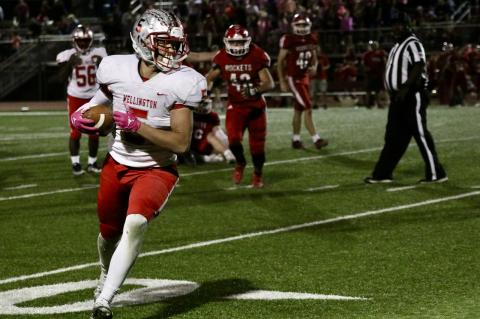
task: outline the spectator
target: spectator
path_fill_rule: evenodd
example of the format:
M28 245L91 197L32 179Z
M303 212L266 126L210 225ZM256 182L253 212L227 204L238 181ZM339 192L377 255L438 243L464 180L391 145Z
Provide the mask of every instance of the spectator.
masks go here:
M315 74L311 78L311 94L313 102L313 108L315 109L319 107L327 108L328 71L330 67L330 61L328 57L323 53L320 46L317 46L317 57L318 61L317 68Z
M12 52L15 53L19 51L21 46L22 41L22 37L19 35L17 31L13 31L10 39L11 43Z
M337 12L340 22L340 31L342 35L341 45L349 47L349 46L353 46L353 40L352 36L353 26L353 19L350 14L350 11L343 6L340 6L340 7Z
M15 15L14 17L19 25L22 26L26 25L30 17L30 9L29 5L24 1L26 0L18 0L18 4L15 6L14 11Z
M343 63L339 65L335 71L334 79L336 83L340 85L347 94L344 98L350 98L355 100L352 93L356 88L357 79L358 71L358 63L354 47L348 47L346 52L344 56Z
M452 43L444 42L442 48L442 52L439 56L437 61L438 77L438 85L439 103L443 105L449 105L452 98L453 92L453 80L454 72L453 65L451 62L454 48Z
M383 103L385 99L383 97L385 96L384 79L385 66L387 57L387 53L379 47L378 41L369 41L368 50L364 54L362 59L365 72L365 77L366 103L367 108L372 108L376 103L379 108L384 108L385 106Z

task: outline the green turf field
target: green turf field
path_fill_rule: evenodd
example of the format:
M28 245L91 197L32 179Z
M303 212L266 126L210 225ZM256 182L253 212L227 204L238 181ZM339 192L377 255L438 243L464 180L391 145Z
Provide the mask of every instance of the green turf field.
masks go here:
M314 110L317 127L331 145L320 151L315 150L308 136L304 135L305 150L290 149L291 110L273 109L268 113L267 162L264 171L264 190L232 186L230 165L223 163L180 167L182 179L163 212L149 227L141 256L134 267L114 309L114 319L193 318L480 318L480 239L480 185L478 160L480 156L480 108L430 108L428 120L440 158L451 179L445 184L421 185L415 183L423 177L423 162L415 144L411 145L395 172L395 183L385 185L364 185L362 179L370 173L382 147L387 111L345 108ZM95 208L97 177L89 175L74 178L71 173L67 145L67 117L65 112L38 112L12 113L2 112L0 119L0 318L88 318L92 304L92 293L98 273L96 245L98 230ZM244 186L249 185L252 169L248 166ZM106 143L102 140L102 157ZM87 148L83 138L82 151Z

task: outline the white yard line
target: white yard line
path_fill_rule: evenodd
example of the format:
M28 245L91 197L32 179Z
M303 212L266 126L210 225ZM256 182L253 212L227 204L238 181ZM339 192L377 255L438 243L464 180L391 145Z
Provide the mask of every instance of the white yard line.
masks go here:
M311 192L314 191L330 189L333 189L338 187L341 185L325 185L323 186L315 187L311 188L307 188L305 191Z
M234 185L234 186L222 189L226 191L231 191L239 189L249 189L254 187L251 185Z
M35 187L38 185L36 184L23 184L25 185L21 185L12 187L7 187L3 189L5 190L14 190L30 188Z
M19 116L48 116L57 115L65 116L69 113L65 111L32 111L34 112L29 111L23 112L11 111L9 112L0 112L0 117Z
M3 158L0 159L0 162L14 161L26 159L33 159L50 157L61 156L66 156L70 153L66 152L59 152L55 153L47 153L30 155L20 156L11 157Z
M321 220L300 224L293 225L270 230L248 233L236 236L194 243L171 248L143 253L139 255L140 258L188 250L196 248L204 247L251 238L281 233L328 224L371 216L413 208L461 199L480 195L480 191L476 191L467 193L427 200L415 203L368 211ZM63 268L33 274L7 278L0 280L0 284L16 282L35 278L39 278L55 274L63 273L95 266L98 266L98 263L94 262Z
M409 185L411 186L407 186L397 187L389 188L385 191L390 192L394 192L406 190L415 188L419 185Z
M98 186L99 185L96 185L92 186L87 186L83 187L75 188L64 189L46 192L27 194L15 196L4 197L0 197L0 201L5 201L17 199L22 199L35 197L40 196L55 194L62 193L80 191L88 189L97 188Z

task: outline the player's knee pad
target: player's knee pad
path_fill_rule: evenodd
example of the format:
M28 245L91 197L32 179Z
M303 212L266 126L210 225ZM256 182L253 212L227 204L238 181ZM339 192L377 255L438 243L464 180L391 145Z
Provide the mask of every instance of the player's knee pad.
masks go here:
M78 130L74 129L71 129L70 132L70 139L77 140L79 140L81 138L81 134Z
M125 222L122 236L126 237L129 243L136 245L140 244L143 240L144 235L146 231L148 222L146 217L140 214L129 214L126 219Z

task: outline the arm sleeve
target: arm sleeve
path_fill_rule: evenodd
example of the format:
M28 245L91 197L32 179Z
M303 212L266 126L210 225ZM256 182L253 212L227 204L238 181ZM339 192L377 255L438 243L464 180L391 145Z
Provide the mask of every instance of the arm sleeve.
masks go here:
M67 51L63 51L59 53L56 57L56 62L60 64L61 63L67 62L70 58L71 54L70 55L68 49Z
M265 68L270 68L271 64L271 59L269 55L264 51L263 50L262 59L261 57L262 65Z
M110 62L108 58L103 58L99 65L99 66L96 73L96 80L99 85L106 84L108 83L108 76L109 72L108 71L110 68Z
M90 100L90 101L81 106L79 109L82 112L96 105L103 105L107 104L107 105L111 104L111 101L103 91L99 89L95 94Z

